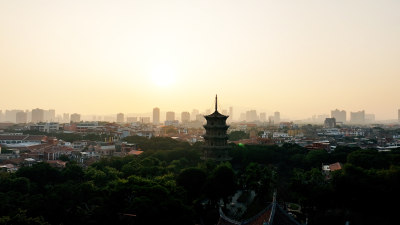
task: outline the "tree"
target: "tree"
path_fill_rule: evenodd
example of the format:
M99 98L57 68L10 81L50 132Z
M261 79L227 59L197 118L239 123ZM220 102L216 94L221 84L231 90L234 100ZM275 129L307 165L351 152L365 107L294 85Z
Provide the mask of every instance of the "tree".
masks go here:
M189 199L192 200L197 197L198 197L205 184L206 180L206 173L202 170L198 168L189 168L182 170L182 171L178 176L176 180L177 184L184 187L188 194Z
M234 131L230 133L229 132L228 137L230 141L237 141L243 139L247 139L249 138L249 134L248 134L243 131Z

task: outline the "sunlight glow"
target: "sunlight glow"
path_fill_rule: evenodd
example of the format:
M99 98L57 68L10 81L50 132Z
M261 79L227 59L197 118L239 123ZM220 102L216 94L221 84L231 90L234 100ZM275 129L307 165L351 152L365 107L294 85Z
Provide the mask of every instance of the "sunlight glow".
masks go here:
M166 64L161 64L163 65L158 65L155 67L153 69L151 73L151 78L153 83L160 87L169 87L176 83L176 73L172 68L172 67Z

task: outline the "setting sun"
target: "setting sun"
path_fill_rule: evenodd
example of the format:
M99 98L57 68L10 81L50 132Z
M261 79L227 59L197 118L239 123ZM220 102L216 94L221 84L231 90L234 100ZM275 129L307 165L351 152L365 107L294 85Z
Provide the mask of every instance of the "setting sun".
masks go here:
M166 64L155 66L151 72L151 78L153 83L160 87L168 87L172 85L176 82L176 73L170 66Z

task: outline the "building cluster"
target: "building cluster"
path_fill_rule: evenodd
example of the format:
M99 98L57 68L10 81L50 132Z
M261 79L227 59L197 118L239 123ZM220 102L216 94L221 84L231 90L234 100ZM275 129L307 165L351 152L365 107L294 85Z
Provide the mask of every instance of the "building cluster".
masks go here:
M86 166L101 159L101 158L115 156L138 155L142 153L135 144L129 144L113 138L106 139L103 141L96 141L78 140L71 143L63 140L59 140L54 137L43 135L31 135L20 133L0 133L0 169L13 172L22 166L30 166L39 162L46 162L55 167L66 167L65 159L69 160L73 160L79 163L83 166Z
M20 124L28 123L51 122L67 123L71 122L77 122L81 121L81 115L76 113L71 114L67 113L63 113L63 115L56 115L55 109L46 110L37 108L30 110L5 110L4 112L0 109L0 122L4 122Z

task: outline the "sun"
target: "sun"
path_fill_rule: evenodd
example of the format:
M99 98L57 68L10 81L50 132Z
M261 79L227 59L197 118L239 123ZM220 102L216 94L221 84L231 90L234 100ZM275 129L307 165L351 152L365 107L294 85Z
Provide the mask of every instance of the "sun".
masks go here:
M176 74L172 67L166 64L162 64L164 65L159 65L155 66L151 72L151 78L153 83L160 87L169 87L176 83Z

